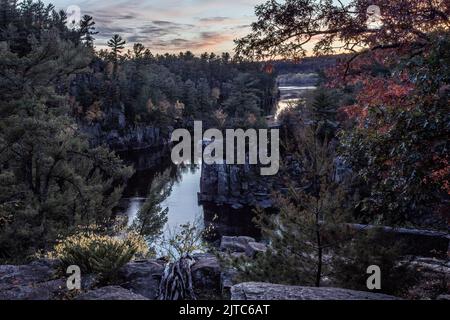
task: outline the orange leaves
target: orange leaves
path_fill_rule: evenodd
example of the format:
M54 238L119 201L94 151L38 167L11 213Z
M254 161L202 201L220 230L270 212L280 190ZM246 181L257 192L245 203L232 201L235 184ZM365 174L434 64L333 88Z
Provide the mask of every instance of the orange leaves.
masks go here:
M402 82L395 79L377 78L372 77L361 80L363 87L359 93L357 98L358 102L361 106L368 107L382 106L385 107L407 107L408 99L415 88L412 83L405 81Z
M368 52L351 60L343 61L333 68L328 69L326 73L329 87L343 87L352 88L356 101L354 104L344 107L339 110L341 120L356 120L360 127L368 116L370 108L376 108L385 110L391 108L396 108L409 109L414 103L412 96L416 87L410 80L409 74L404 70L399 73L394 73L393 64L398 64L398 52L393 49L387 50ZM379 133L387 132L389 128L381 126Z
M449 159L447 158L443 158L436 156L433 157L437 167L431 174L430 178L427 182L431 182L439 184L443 190L444 191L449 195L450 195L450 180L449 182L450 174L450 168Z
M368 112L367 108L361 107L360 105L354 104L355 105L351 105L343 107L338 110L338 119L341 121L351 120L355 120L361 122L367 117L368 113Z
M86 113L86 120L90 123L100 120L103 118L103 113L101 109L101 102L99 101L95 101L88 109Z

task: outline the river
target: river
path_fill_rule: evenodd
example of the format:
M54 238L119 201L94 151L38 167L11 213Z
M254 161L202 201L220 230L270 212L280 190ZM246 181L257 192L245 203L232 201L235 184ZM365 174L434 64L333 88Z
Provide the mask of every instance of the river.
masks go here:
M280 95L280 99L277 106L275 113L275 119L278 119L279 115L285 110L295 105L298 101L300 99L304 98L306 94L316 89L316 87L311 85L312 86L279 86Z
M197 202L197 194L200 190L201 167L195 165L187 166L176 166L171 163L168 151L143 150L141 151L135 151L122 156L128 163L133 164L135 168L138 168L133 176L128 182L122 201L122 213L127 216L129 226L133 222L146 199L150 186L156 175L168 170L170 171L170 181L173 185L170 195L162 204L162 208L168 208L169 210L167 223L163 231L165 236L170 236L180 225L188 223L195 223L201 227L203 226L203 206ZM146 163L148 169L142 166L146 158L154 158L157 163ZM158 152L162 154L154 156Z
M127 162L134 165L137 170L135 174L129 181L122 200L122 214L126 214L130 225L133 222L147 195L150 186L156 174L170 170L173 184L172 192L162 206L169 209L167 223L163 231L165 237L170 237L181 224L194 223L200 227L213 222L216 228L216 237L219 238L223 235L244 235L258 238L259 232L252 223L253 214L251 208L235 209L225 206L217 206L212 204L204 205L198 203L198 193L200 189L201 170L200 166L176 166L171 163L168 151L144 150L145 151L129 152L121 155ZM314 86L293 86L279 86L281 97L277 107L276 115L297 100L303 97L305 93L315 90Z

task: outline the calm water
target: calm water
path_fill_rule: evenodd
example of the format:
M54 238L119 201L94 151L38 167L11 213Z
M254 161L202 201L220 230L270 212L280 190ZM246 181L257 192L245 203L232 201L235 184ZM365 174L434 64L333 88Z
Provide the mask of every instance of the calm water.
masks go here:
M281 112L293 106L297 103L299 99L303 98L307 93L314 91L318 87L312 86L283 86L279 88L281 97L278 103L277 108L275 115L275 119L277 119Z
M128 218L129 225L133 222L146 199L150 186L156 175L168 170L170 171L170 176L173 187L170 195L162 204L162 208L169 208L168 221L164 229L164 234L168 236L172 232L181 225L190 222L195 222L201 226L203 223L203 209L197 200L197 194L200 190L200 184L201 170L199 166L178 166L172 165L166 154L158 158L155 163L148 163L150 169L144 169L141 167L129 181L127 187L124 191L124 197L122 201L123 212ZM125 156L127 161L137 167L137 164L145 162L145 158L151 158L155 156L150 149L137 152L129 153Z
M136 169L136 173L129 181L122 200L122 206L121 213L127 215L129 224L132 223L143 204L147 196L149 188L156 174L169 170L171 174L171 179L174 184L170 195L163 205L169 209L168 216L168 221L164 229L164 236L170 236L181 224L194 223L201 227L213 223L216 229L216 238L225 235L235 236L244 235L259 238L259 232L252 222L253 215L251 207L237 210L227 206L218 206L211 204L202 205L198 203L198 192L200 192L201 168L197 166L176 166L171 163L169 151L144 150L135 152L128 152L121 155L128 163L133 164ZM280 86L281 98L278 105L278 113L302 97L308 92L316 88L312 86Z
M168 221L163 231L166 238L172 236L181 224L194 223L201 228L207 225L213 224L215 228L213 240L225 235L235 236L244 235L258 238L259 234L252 221L253 215L251 208L235 209L228 206L218 206L214 204L199 204L197 195L200 190L201 170L200 166L176 166L172 164L167 156L157 157L149 151L140 151L121 155L129 163L135 165L145 163L147 158L156 158L160 160L152 164L152 168L138 170L129 181L122 200L122 208L121 213L128 217L128 223L131 224L145 201L150 185L157 174L170 170L173 186L171 194L161 206L169 209L168 216Z

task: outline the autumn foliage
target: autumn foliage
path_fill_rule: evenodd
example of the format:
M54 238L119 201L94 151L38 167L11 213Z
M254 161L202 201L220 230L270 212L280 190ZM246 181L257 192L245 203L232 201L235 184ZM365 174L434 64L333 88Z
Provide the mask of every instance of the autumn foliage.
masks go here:
M336 53L343 54L340 62L325 72L325 87L346 96L339 106L337 117L340 121L339 152L352 169L355 175L360 196L357 207L367 222L381 222L395 224L416 224L442 219L435 214L449 212L449 176L450 99L450 2L446 0L355 0L351 1L301 0L269 1L256 8L258 21L252 24L252 33L237 41L237 52L246 57L265 60L284 57L296 60L313 52L317 55Z

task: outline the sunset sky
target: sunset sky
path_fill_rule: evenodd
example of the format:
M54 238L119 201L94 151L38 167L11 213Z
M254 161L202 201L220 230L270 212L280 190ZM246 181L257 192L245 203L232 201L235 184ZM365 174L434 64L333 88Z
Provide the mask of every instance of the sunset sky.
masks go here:
M114 34L119 34L130 43L139 42L143 43L155 53L172 52L177 52L189 50L197 54L207 51L219 53L232 50L234 45L232 40L248 34L250 22L257 20L254 14L255 5L265 2L262 0L142 0L43 0L47 3L53 3L58 10L67 8L72 4L80 7L82 15L89 14L95 18L98 33L96 44L97 48L102 48L110 37Z

